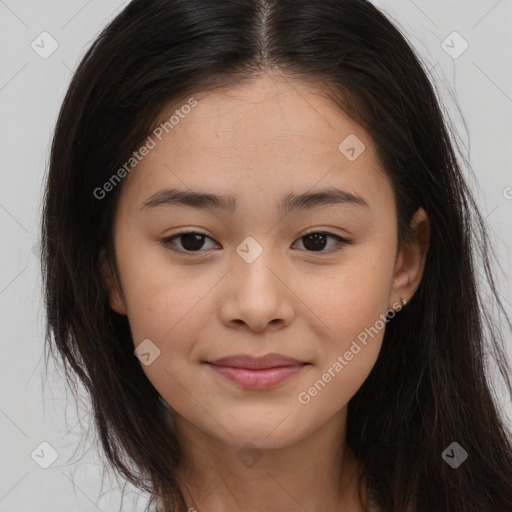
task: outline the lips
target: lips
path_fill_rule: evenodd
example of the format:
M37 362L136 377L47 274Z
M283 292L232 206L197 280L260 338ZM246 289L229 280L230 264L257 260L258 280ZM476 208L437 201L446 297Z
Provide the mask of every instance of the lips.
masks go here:
M269 354L262 356L239 354L206 362L214 373L221 376L239 387L244 388L260 390L273 387L302 372L310 363L304 362L279 354Z
M208 362L215 365L257 370L288 366L294 366L304 364L308 364L293 358L278 354L267 354L263 356L260 356L248 354L237 354L210 361Z

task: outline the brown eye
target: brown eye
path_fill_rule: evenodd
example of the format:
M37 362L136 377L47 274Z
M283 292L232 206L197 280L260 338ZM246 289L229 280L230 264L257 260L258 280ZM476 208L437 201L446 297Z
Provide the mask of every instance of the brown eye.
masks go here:
M343 245L348 244L348 241L338 236L331 233L321 232L311 232L302 236L299 240L304 240L303 243L304 246L308 252L320 252L329 253L334 252L341 249ZM337 242L332 247L327 250L324 250L328 243L329 238L333 239Z
M205 252L199 250L203 248L205 243L205 239L212 239L206 235L202 233L196 232L182 232L174 235L161 241L163 246L179 252ZM177 239L181 242L181 247L175 248L177 244L176 244L175 240Z
M206 240L213 240L208 236L199 232L190 231L186 232L181 232L162 240L163 246L177 252L186 253L198 253L207 252L200 250L204 248ZM304 249L308 252L331 253L341 249L345 245L351 242L331 233L318 231L307 233L298 240L303 240ZM336 241L327 250L323 250L329 245L329 239Z

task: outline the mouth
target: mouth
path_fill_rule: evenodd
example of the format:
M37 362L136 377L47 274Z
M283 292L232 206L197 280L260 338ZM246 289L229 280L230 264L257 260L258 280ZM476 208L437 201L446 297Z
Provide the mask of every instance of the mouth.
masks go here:
M311 363L303 362L293 358L278 354L268 354L264 356L260 356L241 354L226 357L210 361L204 361L209 367L219 375L225 378L231 382L243 388L256 389L266 389L277 385L281 383L304 370L304 368L311 365Z

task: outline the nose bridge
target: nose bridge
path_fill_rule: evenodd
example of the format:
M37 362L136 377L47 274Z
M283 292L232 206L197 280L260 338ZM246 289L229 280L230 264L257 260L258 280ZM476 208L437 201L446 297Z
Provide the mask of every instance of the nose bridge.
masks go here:
M250 284L251 288L260 285L267 287L273 286L272 280L276 279L270 269L277 266L275 254L270 241L270 236L265 237L259 236L259 241L254 237L248 236L236 247L235 270L237 282L246 281Z
M239 324L241 321L254 330L259 331L263 330L267 324L279 320L288 325L293 315L293 308L289 301L289 297L286 292L287 288L284 284L286 280L285 276L280 276L282 267L279 263L275 252L272 248L270 236L263 239L268 243L260 243L253 237L247 237L236 248L236 253L233 259L231 279L229 281L229 293L221 307L221 315L224 323L234 323Z

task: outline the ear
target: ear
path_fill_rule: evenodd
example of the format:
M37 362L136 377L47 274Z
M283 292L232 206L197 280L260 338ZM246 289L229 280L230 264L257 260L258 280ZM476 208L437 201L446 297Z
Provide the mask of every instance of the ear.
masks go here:
M115 311L120 314L126 314L125 303L121 292L118 286L115 273L108 259L105 248L102 248L98 260L98 266L102 283L103 286L109 296L109 306Z
M409 241L404 241L399 251L396 261L390 298L392 299L394 304L400 303L401 297L409 301L416 291L421 281L423 274L427 255L430 243L430 223L427 214L423 208L419 208L415 213L410 224L411 228L414 232L414 239Z

